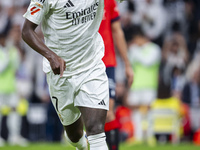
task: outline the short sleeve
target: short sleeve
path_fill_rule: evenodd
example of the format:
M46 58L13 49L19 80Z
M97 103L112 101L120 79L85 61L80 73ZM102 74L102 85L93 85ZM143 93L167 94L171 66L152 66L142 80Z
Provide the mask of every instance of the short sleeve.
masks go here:
M111 4L111 22L113 22L117 20L119 20L119 15L120 17L119 12L116 1L114 0L110 0Z
M24 17L30 21L38 25L38 23L39 25L45 15L49 12L50 7L49 2L49 0L31 0L31 1L26 13L22 16Z

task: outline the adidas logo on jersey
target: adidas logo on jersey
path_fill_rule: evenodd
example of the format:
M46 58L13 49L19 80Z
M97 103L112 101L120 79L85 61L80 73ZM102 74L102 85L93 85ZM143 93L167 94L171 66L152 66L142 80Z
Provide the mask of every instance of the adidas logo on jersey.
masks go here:
M64 8L70 7L74 7L74 4L70 1L72 0L67 0L69 1L65 4Z
M98 102L98 105L102 105L106 106L105 102L104 101L103 99L99 104Z

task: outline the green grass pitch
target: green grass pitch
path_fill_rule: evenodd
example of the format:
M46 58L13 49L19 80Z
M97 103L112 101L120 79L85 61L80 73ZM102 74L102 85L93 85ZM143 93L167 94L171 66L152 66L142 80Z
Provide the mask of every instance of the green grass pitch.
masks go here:
M190 143L181 144L177 145L165 144L167 145L156 145L158 146L151 147L144 145L139 145L135 146L133 145L129 145L125 143L124 143L120 145L120 149L118 150L200 150L200 146L196 146ZM8 146L0 147L0 150L2 149L3 150L75 150L75 148L68 146L64 144L56 143L31 143L33 144L28 144L30 145L26 147L12 146Z

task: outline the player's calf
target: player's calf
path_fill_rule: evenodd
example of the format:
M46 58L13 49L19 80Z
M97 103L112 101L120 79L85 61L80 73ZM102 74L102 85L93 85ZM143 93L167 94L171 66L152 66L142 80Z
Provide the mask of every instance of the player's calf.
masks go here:
M83 131L83 123L80 117L77 121L70 125L66 126L64 126L66 133L65 131L65 136L67 140L72 146L76 147L77 150L88 150L88 146L87 142L86 135L85 131Z
M85 132L83 132L83 134L81 138L80 138L78 142L72 142L67 135L65 131L65 136L67 140L72 146L76 147L76 150L88 150L88 145L87 138L85 137L87 137Z

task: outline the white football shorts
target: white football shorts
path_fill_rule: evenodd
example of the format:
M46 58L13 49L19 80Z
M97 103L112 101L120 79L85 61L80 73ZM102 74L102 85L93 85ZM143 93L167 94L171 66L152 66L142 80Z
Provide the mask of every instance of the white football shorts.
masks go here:
M81 114L77 106L87 107L92 108L109 110L109 96L108 81L107 76L105 72L105 67L104 63L101 61L94 67L89 70L70 77L60 77L60 75L55 75L52 71L48 73L47 74L47 82L48 82L51 99L57 113L61 121L61 122L64 126L69 125L73 123L77 120L78 120L81 115Z
M152 90L148 89L149 90L140 90L130 91L128 97L128 103L131 105L151 105L151 104L156 98L157 94L156 90Z

